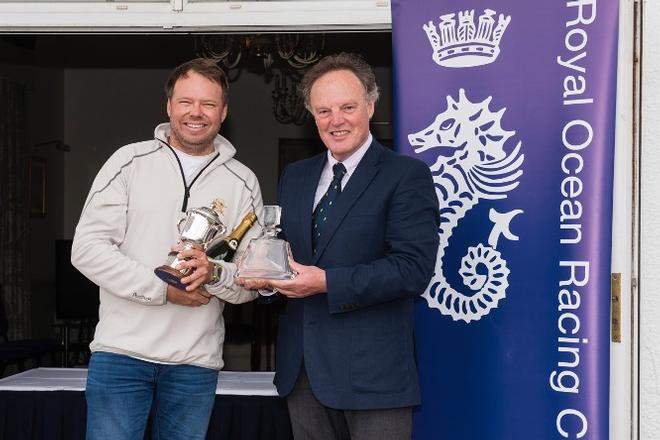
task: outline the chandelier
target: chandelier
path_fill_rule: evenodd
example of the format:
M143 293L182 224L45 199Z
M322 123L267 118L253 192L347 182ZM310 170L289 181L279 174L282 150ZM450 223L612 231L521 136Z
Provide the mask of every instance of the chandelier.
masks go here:
M279 123L302 125L307 115L303 100L296 90L305 69L313 64L322 57L325 44L324 34L266 34L228 35L203 35L196 38L195 42L198 55L213 60L227 70L230 81L237 80L241 67L263 73L267 82L273 81L274 89L272 93L273 103L273 114Z

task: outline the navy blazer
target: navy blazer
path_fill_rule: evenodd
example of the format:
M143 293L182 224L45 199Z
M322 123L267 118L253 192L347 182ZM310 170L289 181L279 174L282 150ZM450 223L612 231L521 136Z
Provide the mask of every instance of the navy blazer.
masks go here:
M405 407L419 404L420 398L413 335L413 302L426 288L434 271L438 242L439 208L429 167L419 160L398 154L382 146L374 140L330 211L316 254L312 255L311 226L314 197L322 170L327 160L327 152L292 164L282 172L279 188L279 203L282 207L282 237L290 242L294 259L301 264L318 266L326 271L327 293L300 299L288 299L279 319L275 384L281 396L290 394L304 363L314 395L324 406L349 410Z

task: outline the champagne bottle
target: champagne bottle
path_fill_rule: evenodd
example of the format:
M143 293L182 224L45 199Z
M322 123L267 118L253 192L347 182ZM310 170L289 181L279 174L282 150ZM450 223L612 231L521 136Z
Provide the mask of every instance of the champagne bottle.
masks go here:
M206 249L206 253L208 257L218 260L231 261L239 244L246 233L251 227L257 218L254 212L248 212L239 225L228 235L217 240L212 241Z

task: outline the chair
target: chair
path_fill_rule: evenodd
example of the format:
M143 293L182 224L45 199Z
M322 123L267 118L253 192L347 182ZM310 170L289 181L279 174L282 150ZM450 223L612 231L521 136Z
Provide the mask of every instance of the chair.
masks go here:
M51 362L55 363L55 356L62 348L61 344L55 339L46 338L42 339L31 339L10 341L8 337L8 330L9 326L8 319L4 305L4 299L2 296L2 289L0 285L0 377L4 376L5 369L8 365L16 364L19 371L25 371L25 362L32 359L38 368L40 366L42 356L47 355L51 355Z

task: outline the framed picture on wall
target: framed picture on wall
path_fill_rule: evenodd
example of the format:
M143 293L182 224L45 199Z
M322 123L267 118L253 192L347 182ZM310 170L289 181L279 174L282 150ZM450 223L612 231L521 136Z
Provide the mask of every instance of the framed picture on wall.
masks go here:
M45 217L46 213L46 191L47 169L47 163L45 159L33 157L29 161L28 178L29 212L31 217Z

